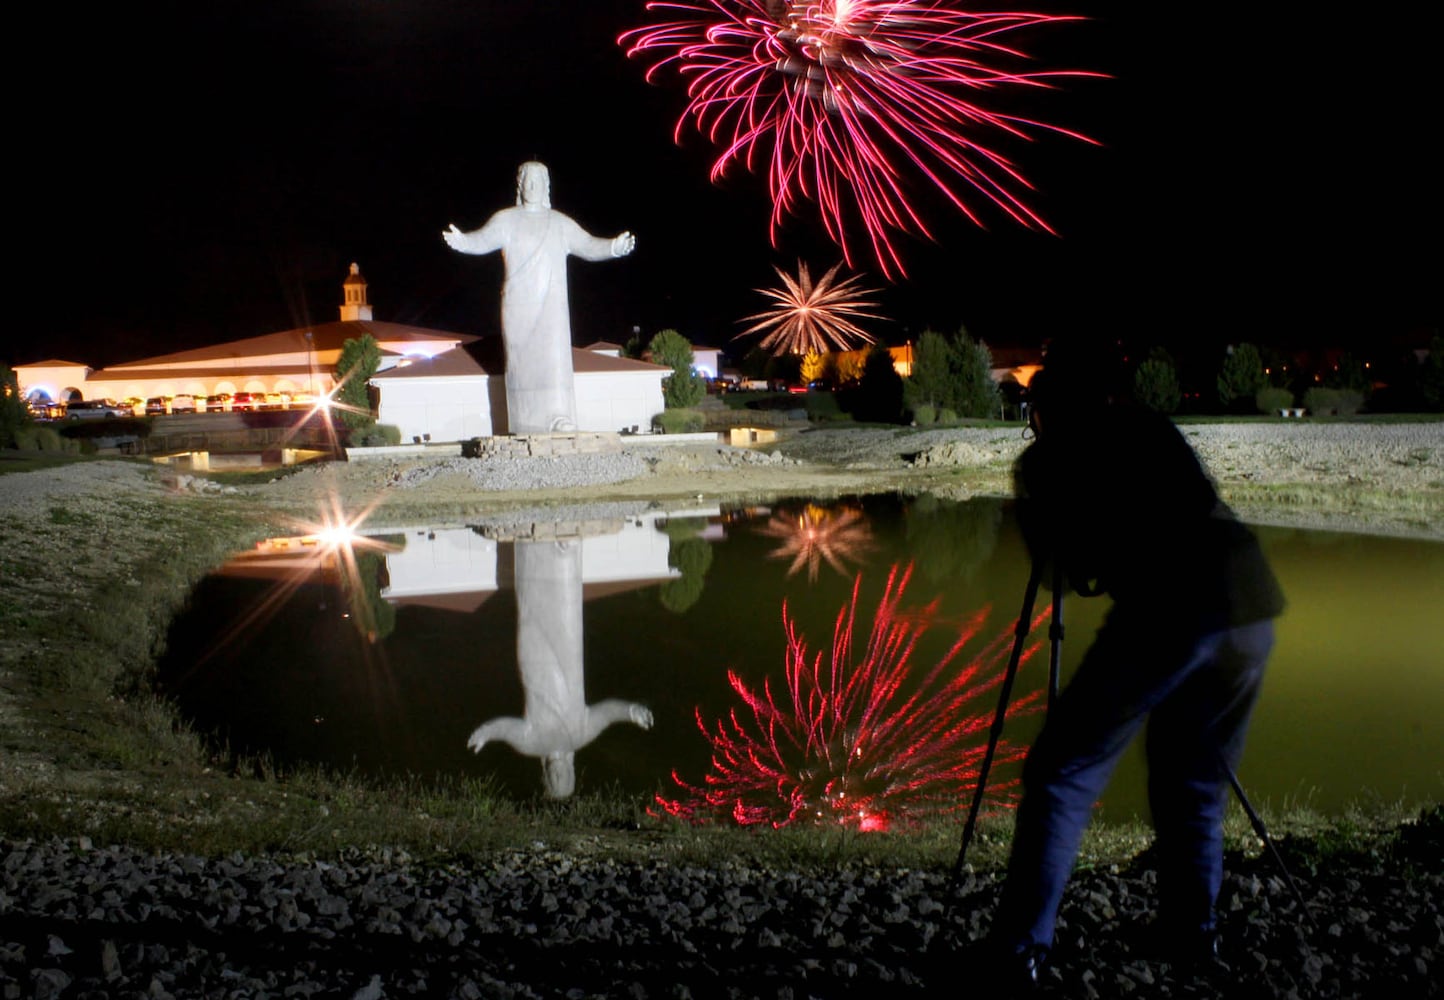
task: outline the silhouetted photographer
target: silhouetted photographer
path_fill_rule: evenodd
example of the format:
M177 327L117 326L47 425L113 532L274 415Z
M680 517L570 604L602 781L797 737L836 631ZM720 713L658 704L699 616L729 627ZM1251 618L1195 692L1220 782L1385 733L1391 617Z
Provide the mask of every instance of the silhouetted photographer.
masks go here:
M1007 878L993 933L1000 978L1020 987L1035 981L1053 943L1056 915L1089 816L1123 750L1146 723L1148 790L1159 866L1158 928L1175 961L1218 962L1214 904L1222 879L1222 823L1231 773L1242 753L1245 732L1273 641L1272 619L1283 609L1283 597L1252 532L1223 504L1190 446L1168 418L1129 405L1114 392L1120 368L1054 346L1029 388L1029 422L1036 437L1015 466L1020 524L1035 567L1035 579L1056 580L1083 596L1108 595L1113 605L1071 681L1059 696L1027 758Z

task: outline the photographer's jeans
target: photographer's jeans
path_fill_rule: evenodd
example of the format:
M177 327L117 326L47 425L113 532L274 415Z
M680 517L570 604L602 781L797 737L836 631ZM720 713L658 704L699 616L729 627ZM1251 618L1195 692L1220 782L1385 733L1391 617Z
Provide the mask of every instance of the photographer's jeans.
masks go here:
M1051 947L1058 908L1090 813L1122 752L1147 720L1148 791L1160 864L1160 919L1168 930L1184 935L1212 930L1214 903L1222 881L1222 821L1229 782L1220 761L1234 769L1242 753L1245 731L1274 638L1271 621L1200 634L1183 630L1163 612L1135 613L1115 606L1065 691L1058 698L1028 756L1006 883L993 937L1005 948Z

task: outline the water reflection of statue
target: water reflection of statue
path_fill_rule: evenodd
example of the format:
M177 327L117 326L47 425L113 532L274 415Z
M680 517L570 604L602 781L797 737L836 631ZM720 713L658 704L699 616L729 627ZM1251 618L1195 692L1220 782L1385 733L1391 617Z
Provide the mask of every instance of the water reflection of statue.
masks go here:
M524 716L490 719L471 734L467 745L478 753L488 741L501 740L523 754L542 758L545 791L552 798L566 798L575 787L574 754L614 723L628 721L645 729L652 727L652 714L644 705L612 698L588 706L584 691L582 613L582 548L579 540L515 543L515 573L518 610L518 660L524 691Z
M549 175L545 165L532 161L519 167L517 206L496 212L479 230L464 233L452 225L442 235L448 245L459 252L484 255L500 248L506 265L502 297L502 328L506 359L505 383L510 433L544 433L576 430L576 421L566 269L568 253L592 261L628 255L636 243L629 231L609 239L589 235L573 219L550 208Z

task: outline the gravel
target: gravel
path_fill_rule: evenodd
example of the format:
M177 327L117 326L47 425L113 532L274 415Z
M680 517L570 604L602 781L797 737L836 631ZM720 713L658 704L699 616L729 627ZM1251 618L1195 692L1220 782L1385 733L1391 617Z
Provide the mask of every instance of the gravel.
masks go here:
M417 994L458 997L840 997L966 995L998 896L997 879L967 875L950 913L945 874L912 870L847 869L812 875L728 865L715 868L573 857L537 844L476 866L427 867L393 851L350 851L332 860L150 855L80 840L0 841L0 997L390 997ZM1145 946L1156 875L1145 853L1126 870L1082 871L1072 881L1061 915L1058 946L1041 995L1061 997L1438 997L1444 927L1440 911L1444 817L1436 808L1379 850L1323 858L1310 844L1283 844L1308 901L1313 923L1302 918L1294 898L1268 859L1232 856L1219 904L1224 951L1234 970L1222 980L1189 974L1152 955Z
M449 458L421 465L399 468L389 476L388 485L402 489L415 489L443 477L463 477L474 489L490 492L566 490L617 483L664 472L695 472L751 466L771 466L788 464L789 460L772 453L725 446L631 446L621 451L521 458L497 457L477 459Z

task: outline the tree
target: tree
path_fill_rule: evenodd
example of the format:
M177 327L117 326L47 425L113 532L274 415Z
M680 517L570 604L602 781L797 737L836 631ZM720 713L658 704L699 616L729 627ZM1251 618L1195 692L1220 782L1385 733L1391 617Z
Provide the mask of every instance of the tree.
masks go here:
M654 336L648 347L654 363L665 365L673 369L673 375L664 379L662 384L665 407L670 408L684 408L693 406L703 398L706 390L705 382L693 369L694 356L691 344L674 329L665 329Z
M20 429L30 422L29 412L24 400L21 396L16 373L7 366L0 365L0 448L14 448L17 444L17 435Z
M849 385L860 380L862 376L867 354L865 351L849 351L836 355L836 376L837 384L841 386Z
M1361 360L1346 352L1340 356L1335 366L1325 377L1324 383L1326 387L1353 391L1367 395L1371 387L1370 377Z
M1158 413L1170 414L1176 411L1181 400L1181 393L1176 366L1168 352L1156 347L1147 359L1140 364L1134 374L1134 396L1139 405Z
M953 347L944 336L930 329L925 329L919 337L914 348L912 371L910 378L912 404L957 409L954 405L953 377L956 366Z
M1267 384L1267 375L1258 349L1250 343L1241 343L1229 350L1217 380L1217 388L1220 401L1226 408L1237 408L1241 405L1252 407L1257 392Z
M802 382L809 385L813 382L823 378L827 369L826 359L823 355L815 351L810 351L803 356L800 371Z
M1418 371L1418 386L1420 395L1430 409L1436 411L1444 409L1444 336L1435 335L1430 342L1428 352Z
M752 379L762 379L766 377L766 369L772 358L771 353L758 348L753 348L748 351L739 364L740 371L746 377Z
M333 374L339 387L332 398L343 406L336 411L343 425L352 429L369 428L375 421L371 406L368 383L380 366L380 349L375 339L368 333L359 338L344 340Z
M621 356L632 359L642 360L646 348L646 344L639 329L634 328L634 333L628 338L621 351Z
M868 351L856 395L856 415L863 420L881 422L898 422L902 415L904 385L902 378L897 372L889 350L881 344L876 344Z
M986 345L971 338L964 327L960 327L952 341L954 372L953 378L954 396L950 408L960 416L979 418L995 418L1001 413L1002 395L992 376L992 355Z

